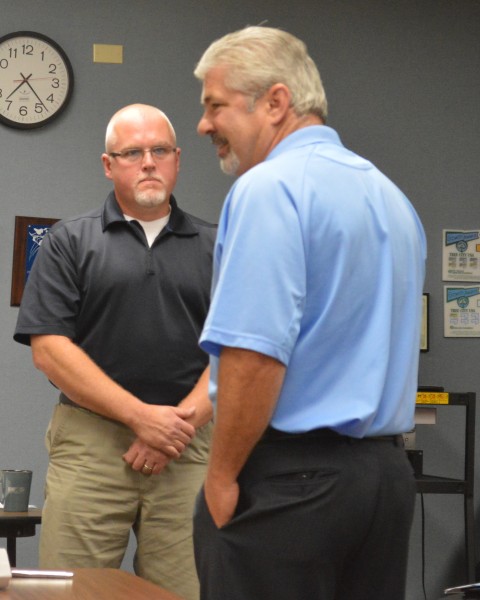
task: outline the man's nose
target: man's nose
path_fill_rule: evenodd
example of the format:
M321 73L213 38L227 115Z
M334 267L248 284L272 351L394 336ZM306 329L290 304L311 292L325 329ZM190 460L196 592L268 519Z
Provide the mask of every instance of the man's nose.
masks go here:
M213 128L209 119L204 114L200 119L200 120L197 126L197 133L200 135L207 135L212 133L213 129Z
M142 161L142 167L150 167L155 166L155 162L153 158L152 151L151 149L145 149L143 150Z

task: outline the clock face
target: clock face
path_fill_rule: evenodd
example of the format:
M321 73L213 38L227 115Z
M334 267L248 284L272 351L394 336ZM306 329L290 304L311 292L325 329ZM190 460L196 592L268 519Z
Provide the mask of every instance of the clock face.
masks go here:
M22 129L29 129L43 126L59 115L70 99L73 88L73 72L69 59L59 45L48 37L38 33L24 31L9 34L0 38L0 123Z

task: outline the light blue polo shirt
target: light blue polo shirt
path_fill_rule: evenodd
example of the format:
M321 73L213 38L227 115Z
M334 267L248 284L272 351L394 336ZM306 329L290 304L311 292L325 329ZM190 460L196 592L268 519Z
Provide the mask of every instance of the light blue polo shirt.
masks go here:
M394 434L412 429L419 355L421 307L426 255L426 240L421 222L405 195L371 163L344 148L336 132L327 126L312 126L295 131L275 147L266 160L243 174L231 188L222 211L214 254L213 298L201 338L201 347L212 355L211 395L215 403L218 355L224 346L248 349L273 357L287 366L285 379L271 422L272 427L289 432L301 432L323 427L354 437Z

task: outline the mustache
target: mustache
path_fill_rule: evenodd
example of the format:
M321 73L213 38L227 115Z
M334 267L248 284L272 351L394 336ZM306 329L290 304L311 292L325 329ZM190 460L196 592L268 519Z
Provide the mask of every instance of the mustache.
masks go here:
M219 146L222 145L226 145L228 144L228 140L227 139L222 137L217 134L213 134L209 137L211 137L211 140L212 144Z

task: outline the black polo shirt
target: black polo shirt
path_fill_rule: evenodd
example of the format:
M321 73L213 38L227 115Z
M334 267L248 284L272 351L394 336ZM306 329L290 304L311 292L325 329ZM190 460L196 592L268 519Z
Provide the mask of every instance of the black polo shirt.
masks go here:
M44 239L24 290L14 337L17 342L29 344L31 334L50 334L67 336L82 348L110 377L147 403L176 405L191 390L208 362L208 357L197 344L209 306L213 247L217 227L181 211L172 195L170 220L150 248L139 222L125 220L112 191L104 206L79 217L64 220L55 224Z

